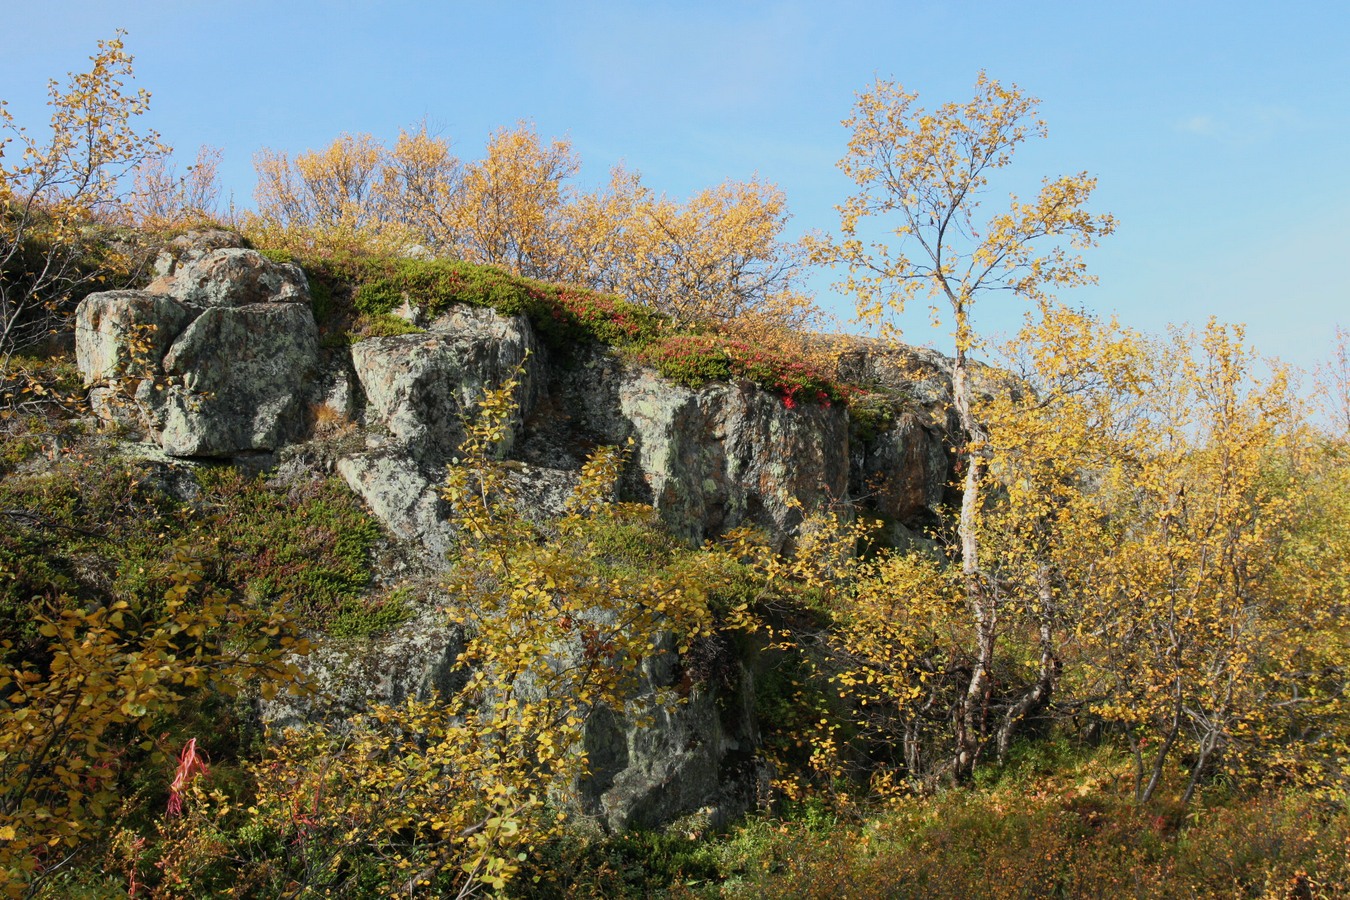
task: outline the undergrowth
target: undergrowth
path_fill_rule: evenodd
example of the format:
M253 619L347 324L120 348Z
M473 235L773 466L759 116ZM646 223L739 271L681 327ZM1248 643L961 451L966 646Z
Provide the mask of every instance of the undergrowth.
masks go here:
M271 488L260 479L251 479L228 467L198 469L197 478L203 493L198 503L206 515L227 582L248 593L259 604L282 604L288 612L323 628L331 624L348 603L360 597L370 584L370 556L380 534L378 526L362 508L353 494L336 478L300 481L283 488Z
M1137 805L1111 786L1049 778L1033 789L1021 783L1014 789L960 788L935 795L903 798L887 806L833 812L818 803L792 804L776 815L752 817L720 835L683 830L603 836L571 834L542 847L531 874L539 881L520 880L511 893L527 898L768 898L976 900L983 898L1226 897L1237 898L1334 898L1350 892L1350 813L1292 791L1226 796L1201 806Z
M381 532L348 489L335 478L300 481L278 488L225 467L198 469L199 493L189 502L174 501L164 487L164 473L144 464L72 449L75 440L53 432L52 420L28 423L0 436L0 458L11 471L0 483L0 626L14 645L5 653L8 661L31 657L41 644L33 624L38 614L120 600L145 610L160 602L174 567L174 554L184 547L201 560L216 583L262 607L280 606L321 631L335 626L349 635L380 630L407 618L405 597L369 600L371 555ZM36 454L57 454L32 472L12 471Z

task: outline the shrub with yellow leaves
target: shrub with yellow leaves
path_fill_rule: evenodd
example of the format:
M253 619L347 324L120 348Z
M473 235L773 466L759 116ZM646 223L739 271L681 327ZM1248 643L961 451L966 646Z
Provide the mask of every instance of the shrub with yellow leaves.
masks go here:
M0 162L0 361L7 364L12 354L39 344L56 328L67 322L81 296L119 267L110 259L93 226L119 218L128 192L127 177L136 167L167 152L154 130L137 131L136 120L149 109L149 94L144 90L129 92L124 82L132 77L132 56L125 51L121 31L112 39L99 41L88 72L72 73L64 87L53 80L49 85L50 129L44 142L17 125L0 100L0 129L13 135L0 140L0 158L6 145L16 141L21 151L11 164Z
M23 897L37 882L93 851L104 840L127 798L123 792L131 766L154 752L154 737L191 697L207 691L230 696L255 683L266 697L297 680L297 670L285 655L307 649L284 616L250 611L203 582L201 565L181 555L161 605L135 610L125 600L86 610L69 603L61 614L41 621L38 631L48 643L42 660L21 662L0 673L0 867L6 896Z
M788 216L784 194L774 186L754 179L698 191L683 203L651 191L636 173L617 167L605 189L585 192L574 184L581 162L567 140L544 141L527 122L491 135L483 159L464 164L451 153L448 141L420 130L402 132L392 149L368 135L343 135L326 149L295 156L263 149L256 157L258 213L247 218L246 227L254 242L304 255L415 253L501 267L515 274L621 294L683 325L699 324L731 328L747 338L782 345L794 331L823 324L820 312L798 286L803 260L802 248L781 238Z

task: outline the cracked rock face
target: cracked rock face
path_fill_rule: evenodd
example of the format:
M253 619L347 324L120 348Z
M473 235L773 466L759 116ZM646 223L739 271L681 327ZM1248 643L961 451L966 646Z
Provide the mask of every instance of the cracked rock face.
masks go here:
M429 610L386 633L359 642L333 641L319 644L309 655L294 659L307 678L314 680L326 705L318 709L311 698L289 696L283 691L262 707L264 721L274 728L292 727L321 718L338 719L377 704L398 704L410 697L425 701L438 694L449 694L463 685L465 670L457 661L466 644L462 631L446 622L441 614Z
M501 452L506 453L534 402L540 378L538 348L528 321L523 317L505 317L486 309L460 308L434 321L426 333L363 340L352 347L352 363L366 398L366 424L387 430L391 444L429 467L452 459L464 436L463 422L486 390L497 388L519 372L511 434Z
M438 489L412 460L401 454L384 451L373 451L345 457L337 462L336 471L363 501L368 509L396 538L413 543L423 548L426 560L434 568L442 567L453 541L453 534L445 521L447 511Z
M747 523L766 530L775 544L781 545L801 522L802 510L813 511L846 502L849 460L847 411L840 407L808 406L788 407L775 395L746 382L709 385L695 391L675 385L644 369L627 375L619 388L619 406L636 442L640 478L649 500L661 513L664 521L692 543L697 543Z
M77 361L87 386L91 388L90 398L94 413L102 418L132 424L138 420L137 412L126 395L135 391L113 387L116 381L138 383L143 379L153 379L165 354L192 317L188 311L170 298L142 291L120 290L93 294L82 301L77 309L75 333Z
M952 463L945 434L913 413L900 415L886 430L860 445L855 452L850 490L858 503L879 513L888 521L900 522L922 521L931 516L942 504L950 482Z
M646 712L650 723L640 726L618 712L600 709L586 722L583 741L590 763L590 772L576 784L576 796L582 811L599 819L609 829L656 828L687 814L701 811L715 828L756 805L767 787L768 766L755 758L761 741L754 711L753 682L747 669L734 662L729 683L697 688L675 706L657 705ZM667 675L648 671L646 687L670 686L670 678L681 675L678 665Z
M297 303L269 303L238 307L209 307L186 328L163 359L163 373L170 386L159 401L143 392L137 393L160 421L160 442L166 452L178 456L223 456L245 451L273 450L305 431L305 411L299 389L317 368L317 332L309 306Z
M117 291L90 295L76 310L76 356L97 415L147 428L166 453L176 456L224 457L256 451L270 451L302 436L307 428L307 389L318 368L318 338L303 274L294 266L274 264L252 250L225 248L204 253L158 281L153 291Z
M309 303L308 285L303 273L296 265L273 263L254 251L240 248L224 248L205 253L177 266L167 287L168 292L177 302L190 307L237 307L260 303Z

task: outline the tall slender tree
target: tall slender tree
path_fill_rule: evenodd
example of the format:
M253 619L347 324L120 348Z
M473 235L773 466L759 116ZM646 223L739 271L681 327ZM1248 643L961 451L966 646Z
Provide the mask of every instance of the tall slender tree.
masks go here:
M815 241L814 258L847 267L843 286L855 295L858 318L897 336L896 318L922 293L930 297L935 321L947 320L953 335L953 405L964 437L962 502L958 528L964 587L975 639L970 679L958 713L954 769L958 776L970 771L978 755L999 623L1000 605L981 562L977 524L988 463L988 433L973 411L972 354L979 345L972 314L983 296L1005 291L1035 302L1044 302L1052 289L1093 282L1076 250L1115 230L1114 218L1084 211L1097 181L1086 173L1044 179L1037 195L1028 202L1012 196L1007 206L981 219L980 209L992 176L1010 164L1018 147L1031 138L1046 136L1046 124L1036 117L1039 101L1012 85L1006 87L980 73L970 102L950 102L930 111L918 104L918 96L893 82L877 80L870 89L859 94L851 116L842 123L852 131L848 152L838 165L858 188L840 207L840 235Z

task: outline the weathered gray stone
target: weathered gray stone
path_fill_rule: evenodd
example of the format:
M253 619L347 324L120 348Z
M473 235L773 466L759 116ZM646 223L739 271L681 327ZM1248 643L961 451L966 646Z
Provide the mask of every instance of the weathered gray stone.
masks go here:
M372 514L398 539L414 543L422 548L427 563L433 568L444 568L454 534L446 522L447 506L440 496L439 487L433 484L410 458L400 453L376 451L346 457L337 463L336 470L352 490L360 496Z
M219 228L193 229L170 240L169 250L181 259L196 258L218 249L241 248L245 246L244 238L237 232Z
M755 759L761 741L754 711L754 685L749 671L724 639L711 637L682 660L671 653L655 655L644 666L644 687L624 711L597 710L586 723L583 739L591 769L576 787L581 810L600 819L611 830L658 827L690 813L702 812L717 826L757 803L756 790L767 773L767 766ZM677 702L661 702L658 690L674 691Z
M305 390L317 370L318 346L317 330L309 307L295 303L257 304L235 308L217 307L207 308L183 332L164 357L163 366L167 387L152 394L142 391L137 398L153 409L161 444L167 453L182 456L227 456L247 451L272 450L304 433L306 426Z
M93 294L84 299L76 309L75 331L77 364L91 393L91 407L102 418L131 422L139 421L139 412L127 402L143 379L154 379L158 374L160 360L191 317L189 312L170 298L139 291L126 290Z
M283 693L262 704L262 719L270 726L278 729L321 720L336 721L377 704L397 704L410 697L426 700L435 695L450 695L463 684L464 672L456 663L465 646L462 630L446 620L444 613L434 609L423 610L419 615L388 632L359 640L319 639L309 654L293 660L317 690L313 696L290 696Z
M567 502L581 481L578 471L535 466L512 461L507 464L506 479L521 512L527 517L536 521L546 521L565 514Z
M180 265L201 257L215 250L234 248L243 248L245 244L243 237L236 232L220 229L191 230L175 237L158 253L153 262L152 271L157 279L171 277ZM168 281L164 281L164 288L167 292Z
M296 265L273 263L255 251L241 248L226 248L211 251L178 265L166 287L170 295L182 304L197 307L237 307L251 304L291 302L309 304L308 283L302 271Z
M178 456L230 456L274 449L306 432L310 383L317 371L318 341L304 277L297 267L274 264L252 250L230 248L186 251L188 260L143 293L122 291L90 295L77 310L77 359L91 391L91 404L100 416L133 422L154 432L165 452ZM122 378L133 361L141 365L134 384L109 385L109 378ZM222 231L219 238L203 236L206 247L232 238ZM135 404L126 403L126 395L134 392Z
M437 465L453 457L464 437L462 418L474 408L485 390L498 388L521 369L511 432L501 451L507 453L537 394L538 353L532 330L524 317L503 317L490 310L460 307L433 321L427 333L363 340L352 347L352 363L366 397L366 425L387 428L393 442L424 464Z
M846 502L849 457L847 417L844 408L802 404L789 409L780 398L749 383L716 384L693 390L676 385L647 370L628 372L619 388L619 405L637 443L637 460L648 497L670 527L692 542L699 542L741 524L752 524L767 531L776 544L787 540L802 519L802 508L809 512Z

